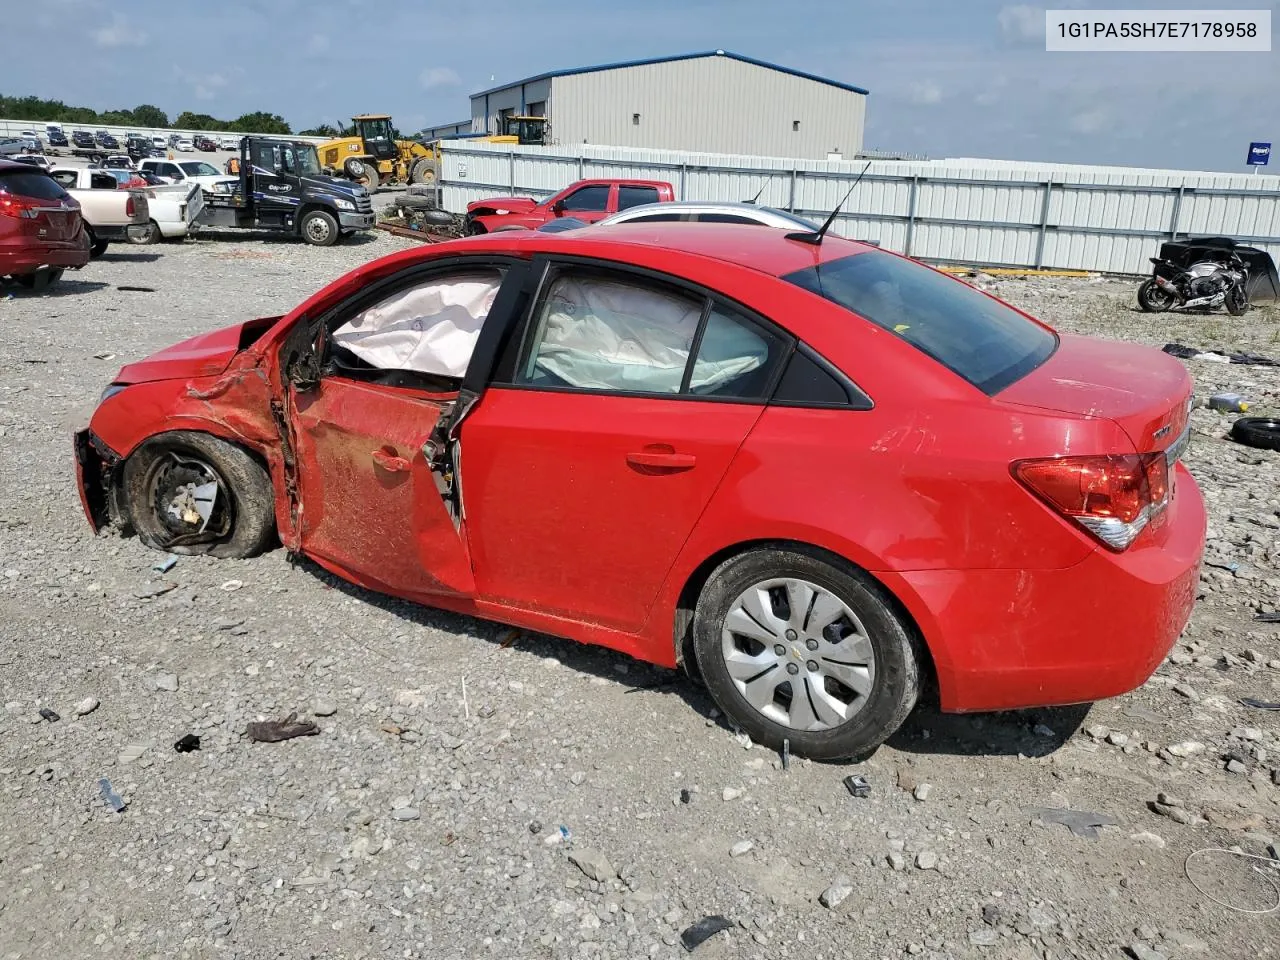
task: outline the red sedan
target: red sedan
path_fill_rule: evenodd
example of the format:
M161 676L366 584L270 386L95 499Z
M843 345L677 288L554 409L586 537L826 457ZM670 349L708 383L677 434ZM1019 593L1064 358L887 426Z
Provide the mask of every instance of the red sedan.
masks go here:
M28 289L41 290L56 282L67 268L80 269L90 260L90 250L78 202L42 170L29 164L0 159L0 277L11 276Z
M1149 348L1064 335L956 279L886 251L830 236L818 244L780 230L709 224L619 225L566 234L497 233L399 253L360 267L290 312L196 337L122 369L75 445L83 502L93 528L118 520L158 550L246 557L279 541L342 577L376 591L614 649L700 676L726 714L759 742L821 759L861 755L885 740L926 690L949 712L1095 701L1141 685L1173 645L1191 612L1207 524L1202 497L1182 462L1193 385L1180 362Z

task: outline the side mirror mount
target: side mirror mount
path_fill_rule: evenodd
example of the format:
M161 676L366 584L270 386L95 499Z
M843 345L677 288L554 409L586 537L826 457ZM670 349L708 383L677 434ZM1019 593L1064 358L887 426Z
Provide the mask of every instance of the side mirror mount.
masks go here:
M552 212L556 215L559 216L563 214L565 209L565 204L563 199L559 199L554 202L551 207Z

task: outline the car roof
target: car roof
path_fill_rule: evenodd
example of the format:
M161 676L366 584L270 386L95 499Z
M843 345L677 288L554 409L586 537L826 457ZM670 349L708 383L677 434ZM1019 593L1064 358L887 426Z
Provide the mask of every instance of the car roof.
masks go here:
M539 231L505 231L451 241L459 252L470 244L491 249L507 249L532 254L564 254L611 259L624 258L628 247L657 249L727 262L767 275L779 277L842 257L876 251L873 245L830 234L819 245L788 239L788 231L760 229L755 225L685 222L597 224L588 229L551 233Z
M782 225L795 226L797 220L804 220L796 215L774 208L746 202L681 200L646 204L629 207L606 218L610 222L627 218L665 212L701 213L729 213L753 217L762 223L772 222Z
M32 170L34 165L27 163L0 158L0 172L16 169L28 172ZM37 170L41 168L35 167Z

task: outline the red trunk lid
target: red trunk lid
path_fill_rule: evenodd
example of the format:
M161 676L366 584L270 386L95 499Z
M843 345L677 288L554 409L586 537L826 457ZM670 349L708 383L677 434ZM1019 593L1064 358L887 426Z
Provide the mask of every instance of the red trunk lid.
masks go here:
M1166 449L1179 438L1187 423L1194 383L1182 362L1156 349L1140 345L1071 335L1061 335L1059 348L1044 364L997 395L1003 402L1085 416L1110 419L1121 427L1140 453Z

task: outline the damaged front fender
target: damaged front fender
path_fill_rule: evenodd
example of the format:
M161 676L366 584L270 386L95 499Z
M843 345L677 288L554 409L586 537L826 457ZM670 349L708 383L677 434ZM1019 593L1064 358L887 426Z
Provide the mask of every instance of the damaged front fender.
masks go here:
M95 534L104 528L119 520L121 516L116 496L117 485L114 481L114 474L122 458L88 429L84 428L73 435L74 456L78 491L89 525Z

